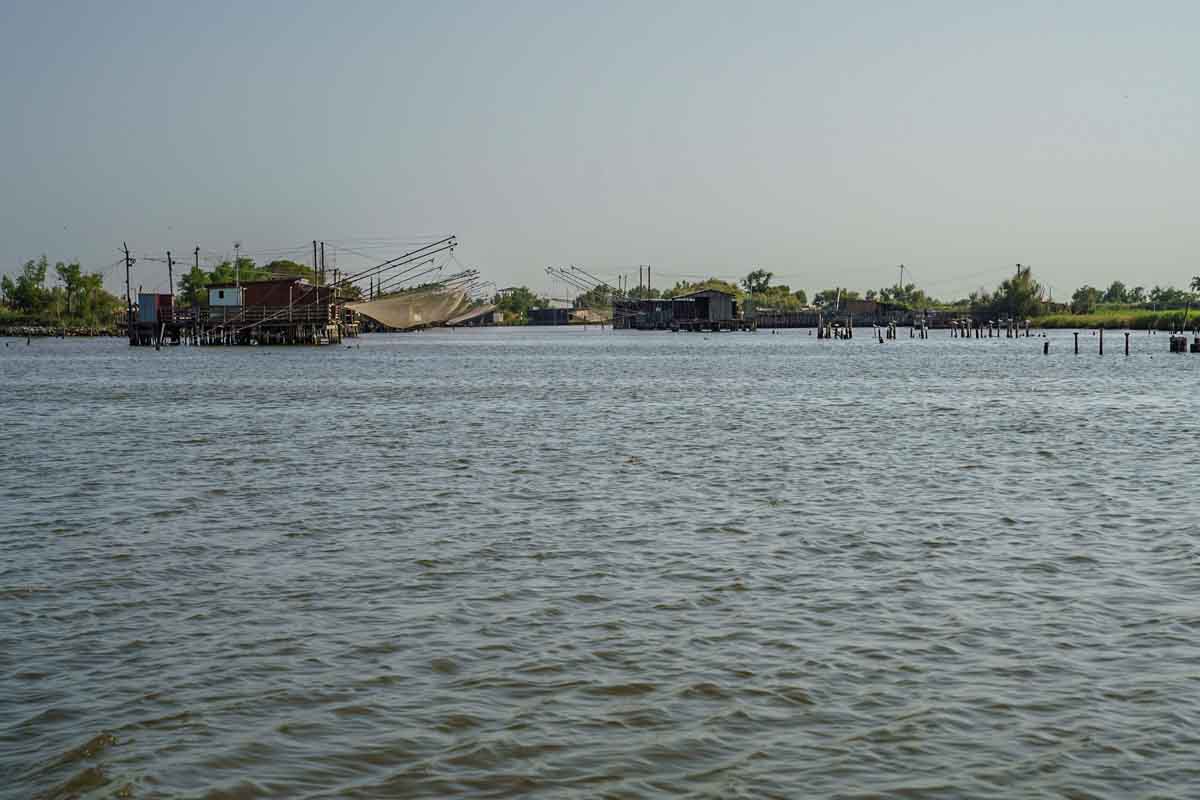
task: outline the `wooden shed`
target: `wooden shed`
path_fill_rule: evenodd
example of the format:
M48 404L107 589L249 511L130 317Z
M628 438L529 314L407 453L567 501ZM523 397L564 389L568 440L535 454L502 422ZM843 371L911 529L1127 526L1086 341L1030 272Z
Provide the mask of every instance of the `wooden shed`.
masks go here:
M697 322L722 323L731 322L736 319L736 305L735 296L727 292L714 289L707 289L674 297L676 304L673 317L677 320L693 320Z

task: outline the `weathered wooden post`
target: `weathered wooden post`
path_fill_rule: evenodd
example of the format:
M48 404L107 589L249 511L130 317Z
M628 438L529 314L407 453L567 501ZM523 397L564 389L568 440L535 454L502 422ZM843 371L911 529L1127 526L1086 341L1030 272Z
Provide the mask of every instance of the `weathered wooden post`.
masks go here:
M1104 350L1103 349L1103 330L1102 326L1099 330L1099 355L1103 355Z
M1043 347L1043 354L1048 356L1050 344L1049 341L1045 341Z
M1125 349L1124 353L1127 358L1130 354L1130 335L1129 331L1124 332L1125 340Z
M1079 334L1078 332L1074 332L1074 354L1077 355L1079 354L1079 344L1078 340Z

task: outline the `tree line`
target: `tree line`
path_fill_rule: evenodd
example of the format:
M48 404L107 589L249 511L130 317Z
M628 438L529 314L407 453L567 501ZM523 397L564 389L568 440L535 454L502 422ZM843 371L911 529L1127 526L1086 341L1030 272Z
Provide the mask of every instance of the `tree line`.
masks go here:
M1128 286L1118 279L1103 290L1086 284L1074 291L1069 302L1053 303L1028 266L1018 265L1015 274L1001 282L994 291L978 290L961 299L946 301L931 297L913 283L859 291L837 286L812 293L811 304L822 307L854 300L873 300L906 310L942 309L1003 317L1034 318L1053 313L1089 314L1109 310L1175 310L1196 302L1200 288L1200 275L1192 278L1187 288ZM0 296L5 318L95 327L111 325L124 311L124 300L104 289L101 273L85 273L78 262L56 262L52 268L46 255L26 262L15 277L0 276ZM599 310L610 308L615 299L665 299L709 289L726 292L762 310L794 311L811 307L807 291L774 282L774 272L756 268L736 283L714 277L697 281L679 281L667 289L634 288L621 293L603 283L575 297L574 307ZM314 281L318 278L310 266L284 259L258 266L252 258L240 257L236 262L226 260L207 270L194 265L178 279L177 303L186 306L207 303L207 287L293 275ZM499 310L515 321L525 320L532 309L549 306L549 301L523 285L496 295L493 300ZM58 278L58 286L46 287L51 274Z
M1025 319L1056 313L1089 314L1105 308L1160 310L1182 309L1197 301L1200 290L1200 276L1193 277L1187 290L1161 286L1128 288L1122 281L1115 281L1105 290L1085 285L1074 292L1069 303L1051 301L1045 287L1035 279L1031 267L1018 265L1014 275L1004 280L992 291L980 289L961 299L943 300L931 296L914 284L908 283L860 291L838 286L814 292L810 298L804 289L793 290L789 285L772 283L775 273L756 268L735 284L715 277L699 281L678 281L674 287L662 290L637 287L622 294L629 299L669 298L706 289L714 289L732 294L741 302L751 302L759 310L794 311L815 306L822 307L858 300L876 301L899 309L914 311L935 309ZM577 307L597 308L609 305L618 295L611 287L600 285L578 296L575 303Z
M50 287L45 286L52 267L44 254L39 259L26 261L15 278L5 275L0 278L0 296L7 319L44 324L57 324L87 327L108 327L124 309L124 301L103 288L103 275L97 272L85 273L78 262L55 262L52 271L62 285Z

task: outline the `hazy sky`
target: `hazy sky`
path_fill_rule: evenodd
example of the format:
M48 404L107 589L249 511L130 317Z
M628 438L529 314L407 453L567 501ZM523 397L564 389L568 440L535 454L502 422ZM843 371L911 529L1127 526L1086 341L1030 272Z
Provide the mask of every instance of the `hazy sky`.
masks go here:
M795 288L877 287L895 282L900 262L931 295L950 297L996 282L1024 262L1061 297L1083 283L1183 284L1200 269L1198 112L1200 4L1194 2L864 3L301 2L5 2L0 5L0 266L8 273L39 253L101 269L115 262L122 239L138 254L189 253L198 244L207 260L231 252L235 238L260 261L292 248L299 259L313 238L337 242L340 265L400 252L404 242L450 232L460 236L458 258L500 283L548 288L544 266L575 263L608 277L651 262L659 285L690 276L740 277L757 265ZM134 283L166 281L162 265L137 266Z

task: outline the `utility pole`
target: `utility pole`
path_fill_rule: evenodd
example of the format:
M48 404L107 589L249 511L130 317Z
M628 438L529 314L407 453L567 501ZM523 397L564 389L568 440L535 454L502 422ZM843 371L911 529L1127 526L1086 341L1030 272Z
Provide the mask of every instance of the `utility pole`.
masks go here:
M168 276L169 278L169 291L172 296L174 296L173 280L173 264L171 252L167 251Z
M1014 282L1014 290L1010 298L1010 319L1015 320L1015 293L1016 289L1015 284L1015 280L1019 279L1022 269L1022 265L1019 263L1016 264L1016 270Z
M133 342L133 320L132 305L130 283L130 270L134 259L131 259L127 243L123 242L124 256L126 272L127 321L127 332L131 345Z
M318 267L317 248L317 240L312 240L313 250L313 264L314 282L319 286L321 282L320 278L321 278Z
M900 281L898 285L902 292L904 285L904 280L903 278L905 266L903 264L899 265L900 277Z
M324 243L323 240L320 244L320 271L322 278L322 283L324 283L325 269L325 254Z
M235 249L235 288L240 289L240 241L235 241L234 245ZM240 301L240 291L239 293L239 303Z

